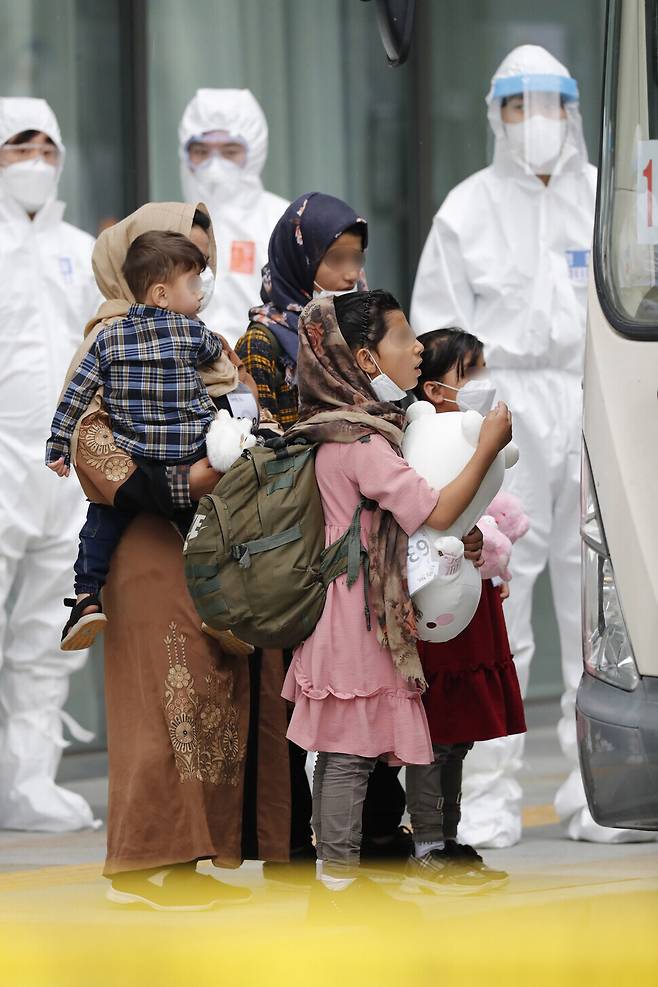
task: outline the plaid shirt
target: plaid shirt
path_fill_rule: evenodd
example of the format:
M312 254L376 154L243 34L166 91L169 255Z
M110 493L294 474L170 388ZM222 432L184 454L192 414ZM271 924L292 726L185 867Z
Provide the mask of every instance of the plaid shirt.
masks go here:
M216 409L201 380L196 368L217 360L222 352L221 342L203 323L160 308L132 305L126 317L109 324L100 331L94 344L77 369L55 413L46 450L46 463L53 462L63 456L69 463L70 443L76 424L100 385L105 389L103 399L110 417L116 445L129 454L165 463L174 463L189 459L200 451L208 428L216 413Z
M298 389L292 381L292 374L276 354L268 335L259 323L252 323L236 345L235 350L256 382L261 407L267 409L284 429L294 424L298 418Z

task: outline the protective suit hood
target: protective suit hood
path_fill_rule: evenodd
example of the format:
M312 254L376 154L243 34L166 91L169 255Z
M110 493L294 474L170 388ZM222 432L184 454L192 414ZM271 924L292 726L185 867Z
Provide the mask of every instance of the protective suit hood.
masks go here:
M503 175L533 175L532 169L512 153L501 116L502 98L526 92L555 92L563 98L567 116L567 133L560 157L550 173L554 176L567 171L581 171L587 166L588 160L579 107L577 82L572 77L566 67L545 49L535 45L524 45L516 48L506 56L492 77L490 89L486 97L488 109L488 119L495 138L493 165L495 171Z
M268 145L268 125L261 106L249 90L229 89L199 89L185 109L179 127L179 152L182 187L186 201L195 201L202 197L194 173L190 169L185 159L185 147L191 139L212 131L225 131L246 145L246 161L242 171L240 187L231 205L248 206L262 190L260 176L267 157ZM208 203L212 211L213 203Z
M61 175L64 162L65 150L56 116L47 102L41 98L23 97L0 97L0 146L16 135L24 131L31 130L43 132L52 139L61 154L57 168L57 180ZM0 196L9 206L10 210L22 211L6 191L2 179L2 169L0 169ZM54 194L40 209L44 209L56 200ZM57 219L61 218L61 209Z

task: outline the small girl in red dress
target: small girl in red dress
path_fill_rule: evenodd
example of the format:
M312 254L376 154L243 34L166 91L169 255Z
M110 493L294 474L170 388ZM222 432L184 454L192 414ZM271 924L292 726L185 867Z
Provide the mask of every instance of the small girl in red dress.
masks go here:
M464 890L504 883L508 875L488 868L473 848L456 841L459 820L463 761L474 742L525 732L524 710L514 663L509 646L502 605L508 590L504 583L496 587L488 578L483 580L481 601L470 625L451 641L438 644L418 641L418 649L428 686L423 698L435 757L434 764L406 767L407 798L415 840L415 855L409 862L410 876ZM469 381L480 378L485 364L482 344L475 336L458 329L447 328L428 332L419 338L425 347L415 397L431 402L438 413L458 410L458 393ZM472 406L485 415L489 408ZM476 392L481 403L483 390Z

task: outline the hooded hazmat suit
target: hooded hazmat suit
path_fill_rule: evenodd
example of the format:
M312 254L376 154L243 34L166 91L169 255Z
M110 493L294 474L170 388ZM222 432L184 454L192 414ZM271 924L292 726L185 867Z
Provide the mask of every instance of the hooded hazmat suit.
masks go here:
M599 827L589 813L577 763L575 696L581 673L579 500L582 388L588 263L594 222L596 169L588 163L579 111L577 85L563 65L541 47L526 45L511 51L495 73L487 99L488 117L495 139L493 163L452 189L435 217L420 260L411 305L411 322L417 334L445 326L460 326L482 339L497 397L509 403L514 416L514 436L521 458L508 477L509 489L520 497L531 520L530 532L513 547L511 596L505 605L508 630L522 691L526 691L534 645L531 617L533 589L537 577L548 563L559 629L564 689L558 735L562 749L574 769L554 802L571 838L616 842L645 835ZM521 789L515 776L522 765L523 736L478 743L466 761L460 837L472 845L502 847L517 842L521 834ZM525 122L510 125L501 119L502 100L524 96ZM551 175L546 185L537 174Z
M91 739L62 709L68 694L68 676L85 662L86 652L60 652L59 645L65 611L61 600L71 591L78 532L84 519L84 499L75 480L64 481L43 466L43 450L62 380L98 297L91 267L92 237L63 221L64 204L54 198L64 151L56 118L45 100L29 98L0 98L0 145L27 129L46 133L61 152L55 174L47 174L39 164L37 186L31 177L19 196L29 198L35 211L33 220L16 197L17 187L0 166L0 265L4 284L0 299L0 447L0 737L0 828L61 832L94 824L90 806L78 795L55 785L54 778L64 745L63 726L78 740ZM50 189L41 205L36 201Z
M269 239L273 228L289 204L286 200L264 189L260 176L267 157L268 139L267 121L258 102L249 90L219 89L200 89L186 107L179 127L181 179L184 197L189 202L204 201L209 207L217 242L218 257L215 293L203 314L204 322L213 330L222 334L233 347L249 322L249 309L260 303L261 269L266 262ZM188 160L187 149L192 139L216 133L228 136L245 147L246 157L243 166L211 160L207 166L193 168Z

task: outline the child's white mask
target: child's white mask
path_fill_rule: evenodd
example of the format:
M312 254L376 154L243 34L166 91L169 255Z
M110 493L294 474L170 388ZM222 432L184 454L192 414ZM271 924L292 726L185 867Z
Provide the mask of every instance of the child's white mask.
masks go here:
M406 397L406 391L399 387L389 376L382 372L373 355L368 351L379 373L376 377L370 380L370 385L379 400L386 403L398 401Z
M496 389L488 378L475 378L468 381L459 389L443 383L440 386L457 392L457 400L447 399L453 403L456 403L461 411L473 410L484 416L491 410L495 397Z

